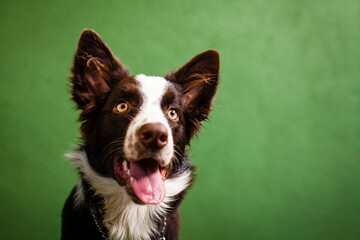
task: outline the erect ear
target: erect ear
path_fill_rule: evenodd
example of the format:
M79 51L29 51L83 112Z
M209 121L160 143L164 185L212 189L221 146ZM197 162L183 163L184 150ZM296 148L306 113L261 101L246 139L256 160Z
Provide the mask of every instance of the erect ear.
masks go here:
M215 50L209 50L197 55L183 66L170 74L166 75L166 79L181 85L183 90L183 101L191 129L190 138L194 132L200 130L201 122L207 118L211 110L211 105L217 90L218 85L219 65L219 53Z
M85 120L87 115L95 109L97 105L106 95L110 90L113 84L126 76L130 75L129 70L120 63L120 61L115 58L110 50L97 33L86 28L82 33L79 39L78 48L76 52L72 69L73 74L70 78L71 83L73 84L72 89L73 100L77 103L78 109L82 110L80 120Z

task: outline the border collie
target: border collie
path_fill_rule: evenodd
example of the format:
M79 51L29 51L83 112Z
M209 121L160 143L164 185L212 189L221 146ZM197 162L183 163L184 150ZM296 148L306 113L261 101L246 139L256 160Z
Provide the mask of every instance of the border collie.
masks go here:
M179 69L163 77L140 75L131 75L129 71L113 54L97 33L91 30L84 30L81 35L73 64L70 80L72 97L81 113L79 119L81 123L81 145L74 151L67 154L79 172L80 179L65 203L62 216L62 240L83 239L89 240L98 239L126 240L164 239L171 240L178 239L179 231L179 206L186 191L192 183L194 168L186 157L185 149L194 135L200 131L201 123L208 118L218 85L219 61L219 53L214 50L209 50L197 55Z

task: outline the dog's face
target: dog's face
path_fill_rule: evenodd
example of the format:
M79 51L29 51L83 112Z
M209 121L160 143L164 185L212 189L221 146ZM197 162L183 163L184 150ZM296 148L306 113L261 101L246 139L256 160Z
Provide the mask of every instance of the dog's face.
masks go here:
M189 143L191 138L200 128L201 121L205 120L208 116L213 98L218 85L219 55L216 51L210 50L197 55L181 68L174 72L163 77L146 76L142 74L131 76L127 68L118 61L96 33L90 30L85 30L81 35L72 70L73 74L71 78L73 99L81 111L80 119L82 123L82 135L90 163L98 173L112 177L121 185L125 187L129 195L133 197L134 201L149 204L158 204L165 198L165 192L164 181L176 174L183 161L185 146Z

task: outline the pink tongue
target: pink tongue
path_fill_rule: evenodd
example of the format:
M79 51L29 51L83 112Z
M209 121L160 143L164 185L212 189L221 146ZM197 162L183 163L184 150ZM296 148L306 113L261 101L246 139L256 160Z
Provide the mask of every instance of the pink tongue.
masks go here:
M158 204L162 202L165 197L165 188L164 183L160 174L159 167L158 163L156 161L149 159L134 162L130 162L130 169L131 177L133 177L132 186L134 192L139 199L146 204Z

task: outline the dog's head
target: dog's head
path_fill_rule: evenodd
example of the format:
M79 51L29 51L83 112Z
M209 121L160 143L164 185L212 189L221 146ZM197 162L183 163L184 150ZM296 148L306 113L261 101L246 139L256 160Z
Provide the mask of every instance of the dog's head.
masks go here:
M80 38L75 56L71 79L73 99L81 111L80 120L82 122L81 131L85 149L92 167L99 173L116 179L119 184L125 186L128 193L136 201L140 200L147 204L158 204L165 198L164 180L176 173L183 160L185 147L190 141L193 135L200 130L201 122L207 119L218 84L219 56L218 51L210 50L196 56L179 69L163 77L141 75L130 75L129 70L117 59L113 55L108 47L94 31L85 30Z

